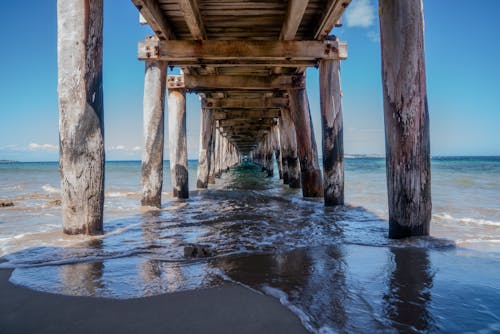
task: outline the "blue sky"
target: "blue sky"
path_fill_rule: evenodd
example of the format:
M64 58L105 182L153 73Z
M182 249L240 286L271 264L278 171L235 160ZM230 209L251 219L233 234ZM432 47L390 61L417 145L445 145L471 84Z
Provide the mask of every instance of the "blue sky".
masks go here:
M428 92L431 125L431 150L433 155L500 155L500 66L497 59L500 52L500 0L482 0L473 7L465 0L425 1L426 53ZM27 161L57 160L58 130L56 16L56 0L26 0L22 1L9 1L2 4L2 19L0 23L0 40L3 50L0 54L0 158ZM142 143L142 101L144 65L137 58L136 43L150 33L149 28L139 25L137 11L130 1L105 0L104 45L104 81L106 152L108 159L140 159ZM353 0L346 13L343 27L334 32L349 44L349 59L342 63L342 76L345 152L349 154L384 154L383 118L377 2L372 0ZM199 137L199 101L196 95L188 96L188 151L190 158L197 158ZM309 69L307 75L307 84L316 136L320 146L321 131L319 113L318 73L316 69Z

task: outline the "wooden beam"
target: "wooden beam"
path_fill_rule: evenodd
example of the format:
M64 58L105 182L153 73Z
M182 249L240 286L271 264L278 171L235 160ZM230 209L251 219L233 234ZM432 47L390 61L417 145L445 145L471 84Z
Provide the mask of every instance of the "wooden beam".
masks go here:
M199 75L184 75L184 87L189 90L194 92L212 90L267 90L284 90L291 89L291 90L304 88L305 83L304 75L286 76L246 76L214 75L203 76ZM167 78L167 82L175 80L171 80Z
M188 66L193 63L204 64L213 64L231 62L242 64L248 64L265 61L277 63L298 60L315 61L322 59L334 60L347 58L347 44L336 40L314 41L268 41L246 40L213 40L205 41L171 40L156 41L152 40L139 41L138 52L139 59L145 60L153 58L169 62L169 65L180 66ZM159 52L153 52L149 50L156 50Z
M278 108L288 106L288 98L277 97L271 98L264 97L262 98L224 98L226 99L207 98L204 102L203 107L207 108L216 109L229 109L236 108L241 109L272 108Z
M294 40L303 17L308 4L309 0L289 0L288 3L287 11L280 34L279 40Z
M274 120L272 118L270 119L255 120L243 119L237 119L219 120L219 122L220 126L225 127L232 127L241 126L250 128L254 126L263 126L263 125L267 126L267 125L271 126L274 124Z
M189 29L194 40L206 40L207 38L205 29L198 5L197 0L178 0L178 3L187 25Z
M276 118L280 116L279 110L273 109L267 110L233 110L229 112L219 111L214 111L213 114L214 119L218 120L231 119L248 119L253 120L251 119L268 118Z
M140 13L144 18L161 41L162 40L166 40L175 39L175 36L170 27L167 21L159 4L157 0L131 0L138 9Z
M336 24L340 19L345 9L349 4L352 0L329 0L323 12L323 15L315 31L313 38L317 40L322 40L327 37L330 32Z

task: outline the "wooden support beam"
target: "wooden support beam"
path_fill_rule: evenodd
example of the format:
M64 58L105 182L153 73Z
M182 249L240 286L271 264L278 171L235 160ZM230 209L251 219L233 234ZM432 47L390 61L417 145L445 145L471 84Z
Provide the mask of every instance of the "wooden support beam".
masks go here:
M264 119L268 119L279 118L280 114L279 110L274 109L262 110L253 110L249 109L241 110L234 110L229 111L216 111L213 113L215 120L238 119L246 119L253 120L262 118Z
M297 144L297 148L301 171L301 180L303 195L305 197L322 197L323 195L321 172L319 166L316 141L315 140L313 125L312 124L308 99L305 89L290 91L290 101L292 118L295 125Z
M236 91L237 90L290 90L303 88L305 84L303 75L285 76L258 76L226 75L203 76L199 75L184 75L184 87L190 91L195 92L203 91L226 90ZM168 82L170 81L173 76L169 76Z
M140 13L144 18L161 41L162 40L168 40L175 39L175 36L170 27L167 21L159 4L157 0L131 0L138 9Z
M256 109L279 108L288 106L288 98L278 97L264 97L262 98L221 98L223 99L215 98L207 98L203 103L203 107L207 108L216 109L229 109L233 108L242 109Z
M166 75L166 63L154 61L146 62L143 105L143 127L144 145L142 159L142 194L141 205L148 206L161 207L161 199L163 179L163 161L164 139L164 115Z
M61 180L61 191L63 231L68 234L101 234L103 230L104 178L105 155L104 150L104 119L102 73L103 9L103 1L57 0L58 49L58 87L59 109L59 139L60 151L59 164Z
M205 41L171 40L156 41L152 40L139 41L138 52L139 60L156 59L164 61L168 61L169 65L180 66L188 66L193 63L204 64L215 64L228 62L234 62L240 64L248 64L265 61L278 63L282 62L302 60L315 61L323 59L337 60L347 58L347 43L332 40L318 41L267 41L245 40L211 40Z
M345 9L349 4L352 0L328 0L325 9L317 27L314 34L313 38L317 40L322 40L326 38L335 25L340 19Z
M300 25L309 1L310 0L289 0L288 3L287 12L285 16L279 38L281 40L292 40L294 39Z
M188 176L187 153L186 119L186 107L185 90L181 89L168 89L168 114L169 136L170 164L171 176L173 192L173 197L180 198L189 198Z
M219 120L219 123L221 127L232 127L241 126L251 128L254 126L273 126L275 123L273 118L268 119L270 118L256 119L254 120L241 118L239 119L229 119Z
M198 5L197 0L177 0L185 21L189 29L194 40L206 40L207 38L205 29L201 14L200 13Z
M381 0L379 4L382 62L386 148L386 164L388 188L389 220L389 238L399 238L429 234L432 209L431 196L429 117L427 101L425 60L424 51L424 25L422 1L418 0L405 1Z
M324 199L325 205L344 205L344 160L343 137L343 122L341 102L340 69L340 61L321 61L319 72L320 82L320 98L322 129L323 167L323 177Z
M291 188L301 188L301 179L300 166L297 149L296 131L290 111L290 110L287 106L281 110L281 116L279 124L280 128L280 138L282 157L282 164L287 167L284 170L283 179L285 184L289 184Z
M212 128L212 124L213 120L212 115L213 111L209 109L203 109L202 110L200 132L200 145L198 165L197 176L197 188L203 189L208 187L208 183L209 175L211 160L210 162L211 154Z

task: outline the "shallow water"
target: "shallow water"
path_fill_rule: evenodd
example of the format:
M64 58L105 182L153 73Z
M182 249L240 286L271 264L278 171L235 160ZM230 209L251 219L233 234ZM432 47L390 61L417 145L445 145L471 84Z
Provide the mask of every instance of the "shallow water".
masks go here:
M26 164L0 165L0 198L14 200L16 207L0 209L0 237L1 253L8 261L2 267L15 267L11 282L40 290L62 294L129 298L218 285L227 280L239 283L277 298L299 316L306 327L313 332L471 332L494 333L500 330L500 158L433 158L433 204L432 237L393 241L387 239L385 172L384 159L346 159L346 207L325 209L321 200L302 199L299 191L283 186L277 177L267 178L253 164L240 166L223 175L209 190L191 192L189 201L175 201L165 192L162 210L143 211L138 207L140 162L108 163L105 212L105 235L100 237L72 237L61 234L60 207L52 202L59 198L57 164ZM210 245L216 251L212 258L196 260L183 258L183 246L192 242ZM190 186L195 186L196 164L190 161ZM170 189L166 165L166 190Z

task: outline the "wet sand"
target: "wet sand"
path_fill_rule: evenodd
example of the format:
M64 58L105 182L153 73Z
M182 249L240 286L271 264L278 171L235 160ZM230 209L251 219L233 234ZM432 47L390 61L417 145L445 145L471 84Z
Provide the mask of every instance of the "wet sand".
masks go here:
M0 333L129 333L290 333L307 333L298 318L274 299L234 284L228 284L218 287L174 293L143 298L120 300L99 298L66 296L39 292L14 285L8 282L12 270L0 269Z

